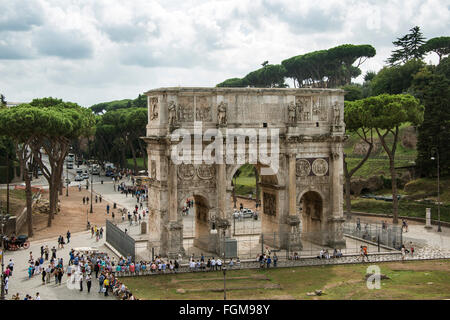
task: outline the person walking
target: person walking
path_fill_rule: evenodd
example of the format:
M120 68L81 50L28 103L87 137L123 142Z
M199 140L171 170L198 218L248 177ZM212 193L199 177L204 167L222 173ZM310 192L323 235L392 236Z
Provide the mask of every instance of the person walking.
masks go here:
M103 287L104 295L105 297L108 296L108 291L110 282L108 278L109 277L105 277L103 284L104 289Z
M84 281L83 276L83 274L80 274L79 278L80 286L80 292L83 291L83 279Z
M83 206L86 202L86 197L83 197L82 202L83 200Z
M91 276L89 272L86 276L86 282L88 293L90 293L92 277Z
M67 245L70 241L71 234L69 230L68 230L66 234L67 240Z
M102 201L102 196L100 194L99 199L100 204Z
M45 260L47 261L49 258L49 249L47 245L46 245L44 249Z
M99 267L98 263L95 263L94 268L94 270L95 274L97 280L98 278Z
M42 284L45 285L45 281L46 275L47 271L46 273L46 268L44 268L42 272Z
M222 262L220 258L218 258L216 262L217 268L220 270L222 270Z
M106 208L107 214L109 214L110 208L109 204L107 204Z
M8 268L10 271L10 275L11 277L13 273L14 263L12 259L10 259L8 264Z
M5 276L4 279L4 290L6 295L8 294L9 282L9 276Z

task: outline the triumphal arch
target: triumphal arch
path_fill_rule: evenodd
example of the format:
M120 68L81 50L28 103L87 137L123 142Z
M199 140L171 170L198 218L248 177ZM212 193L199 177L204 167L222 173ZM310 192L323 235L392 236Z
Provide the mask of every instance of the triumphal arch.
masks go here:
M182 209L187 196L195 200L195 245L207 251L220 253L222 240L231 238L232 202L232 177L243 163L253 163L259 173L262 233L272 233L277 235L276 243L280 248L301 249L303 236L318 244L341 248L345 246L342 229L343 217L343 144L345 137L345 126L343 121L344 91L335 89L228 88L207 88L174 87L148 90L148 116L147 135L143 138L147 144L149 176L149 225L148 229L150 240L159 244L161 255L174 256L183 251L183 228Z

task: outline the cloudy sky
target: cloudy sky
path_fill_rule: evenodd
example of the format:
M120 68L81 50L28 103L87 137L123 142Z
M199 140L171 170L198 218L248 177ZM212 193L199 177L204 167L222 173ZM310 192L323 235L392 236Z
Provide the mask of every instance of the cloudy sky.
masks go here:
M0 0L0 90L8 101L28 101L36 97L53 96L88 106L100 102L134 97L152 88L171 86L213 86L229 77L241 77L258 68L264 60L277 64L289 57L346 43L374 45L378 54L362 66L363 71L380 69L393 48L392 41L408 32L413 26L419 25L425 37L450 36L450 0L401 0L393 1L371 0L306 1L296 0L233 0L228 1L165 0L161 1L143 0ZM435 61L431 54L426 60Z

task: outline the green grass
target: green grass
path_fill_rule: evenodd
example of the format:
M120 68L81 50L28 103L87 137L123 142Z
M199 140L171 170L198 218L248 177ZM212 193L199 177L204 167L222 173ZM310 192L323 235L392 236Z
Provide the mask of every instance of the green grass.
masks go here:
M420 178L412 181L406 184L404 189L406 194L413 196L426 196L431 199L437 200L437 179L435 178L432 179L428 178ZM450 203L450 177L441 177L440 182L440 201Z
M411 201L400 200L398 210L399 216L418 217L425 218L426 208L431 208L431 213L432 219L437 220L438 218L438 214L437 205L431 204L420 203ZM392 214L392 202L382 201L384 200L365 199L361 199L360 198L351 201L352 207L352 211L366 212L373 213ZM440 217L442 221L450 222L450 205L440 205Z
M306 300L315 299L431 299L450 299L450 260L438 261L415 261L378 263L382 274L386 274L390 279L381 281L381 290L368 290L364 277L368 265L362 264L291 268L239 270L228 271L226 284L228 289L227 294L227 299L302 299ZM223 299L223 292L210 290L223 290L223 272L208 272L206 273L189 273L174 275L136 277L119 279L140 299L191 300L203 299L210 300L218 300ZM325 295L317 297L306 296L306 292L322 289ZM181 293L176 289L184 289L186 293ZM193 289L204 291L188 292Z
M137 166L138 166L138 170L143 170L145 169L144 162L144 158L136 158ZM132 169L134 169L134 163L133 158L129 158L128 160L127 158L127 168Z
M241 166L239 170L241 171L239 175L236 179L236 188L235 190L237 195L247 196L250 194L254 194L256 191L256 181L254 169L254 166L250 164L243 164L245 165Z
M391 174L390 175L389 163L387 159L373 159L369 158L363 165L351 178L356 178L358 177L363 178L367 178L371 176L377 176L382 175L390 178ZM360 158L354 158L348 157L346 158L349 170L349 171L357 165L361 160ZM411 160L396 160L395 165L397 167L409 165Z
M386 177L390 177L389 164L387 155L382 146L380 144L378 149L376 152L372 152L370 157L366 163L355 173L354 177L358 177L367 178L374 175L383 175ZM400 126L400 133L396 153L396 167L409 165L416 160L418 150L404 147L401 142L401 138L405 130L411 126L408 124ZM363 156L353 154L354 146L360 141L361 141L358 135L354 133L347 133L349 137L344 146L344 152L347 156L347 161L349 170L356 166ZM386 140L390 147L394 139L392 135L389 135ZM377 138L376 132L374 138Z
M10 190L10 212L13 216L14 215L20 214L23 209L26 205L26 197L25 190L17 190L13 189L15 190ZM2 208L6 213L6 208L7 190L0 190L0 199L2 202Z

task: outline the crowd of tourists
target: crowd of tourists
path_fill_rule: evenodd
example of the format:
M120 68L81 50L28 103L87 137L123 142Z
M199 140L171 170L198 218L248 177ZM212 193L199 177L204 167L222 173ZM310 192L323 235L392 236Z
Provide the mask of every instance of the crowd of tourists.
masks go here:
M317 258L321 259L325 259L338 258L342 257L343 255L340 249L338 249L334 248L332 256L329 252L328 249L321 249Z
M111 259L106 253L95 253L85 254L81 252L76 252L73 248L69 254L69 265L67 269L69 280L69 284L79 286L79 290L80 292L84 290L84 283L86 286L87 292L90 293L92 284L92 281L98 281L99 288L98 293L108 296L111 294L122 300L136 300L136 299L128 288L117 278L116 271L116 265L124 264L124 259L120 259L120 261L115 261L115 258ZM95 279L92 278L95 274Z

